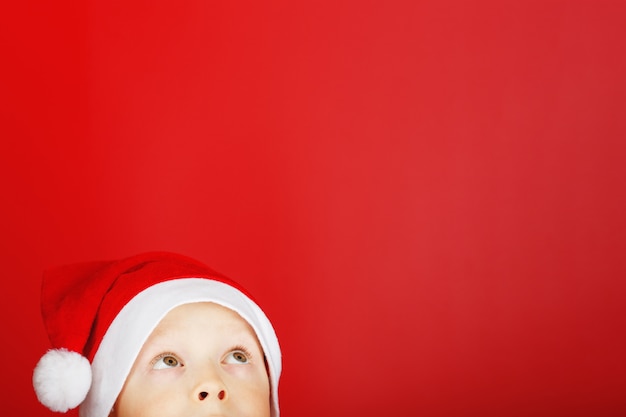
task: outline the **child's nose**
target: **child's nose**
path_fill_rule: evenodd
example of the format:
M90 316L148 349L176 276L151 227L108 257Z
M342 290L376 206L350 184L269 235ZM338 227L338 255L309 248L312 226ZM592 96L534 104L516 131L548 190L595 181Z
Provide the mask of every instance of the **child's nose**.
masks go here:
M194 392L193 396L199 401L217 400L222 401L226 400L228 397L228 391L220 375L218 370L211 368L212 369L207 368L199 375L199 379Z
M217 391L216 399L221 400L225 400L226 396L226 391L225 389L221 389ZM198 398L201 402L202 401L208 398L210 395L208 391L200 391L198 394Z

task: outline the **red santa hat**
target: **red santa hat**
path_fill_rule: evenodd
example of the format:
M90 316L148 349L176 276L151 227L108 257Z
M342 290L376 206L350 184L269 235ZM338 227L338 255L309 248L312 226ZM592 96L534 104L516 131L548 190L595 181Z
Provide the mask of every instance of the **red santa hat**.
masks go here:
M42 315L53 348L40 359L33 374L33 383L38 399L51 410L61 412L80 406L80 417L104 417L108 416L145 341L163 317L171 310L180 305L196 302L213 302L236 311L254 330L266 357L271 390L271 417L279 417L278 384L281 371L281 352L275 332L269 320L260 308L239 285L195 260L174 253L152 252L112 262L93 262L70 265L47 271L44 275L42 290Z

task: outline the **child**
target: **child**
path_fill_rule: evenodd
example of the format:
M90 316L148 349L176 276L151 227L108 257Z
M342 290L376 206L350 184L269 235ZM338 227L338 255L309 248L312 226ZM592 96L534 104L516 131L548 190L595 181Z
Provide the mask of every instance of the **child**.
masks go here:
M44 276L42 291L42 313L53 348L41 358L35 369L33 383L39 400L53 411L64 412L79 405L80 417L134 417L138 416L163 417L226 415L234 417L279 417L278 384L281 368L281 353L273 327L263 312L237 284L192 259L171 253L156 252L144 254L113 262L95 262L71 265L48 271Z

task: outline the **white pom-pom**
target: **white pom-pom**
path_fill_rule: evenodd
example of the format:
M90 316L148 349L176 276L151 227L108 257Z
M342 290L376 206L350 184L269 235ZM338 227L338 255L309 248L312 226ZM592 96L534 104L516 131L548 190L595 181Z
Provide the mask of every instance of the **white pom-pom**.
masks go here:
M54 349L47 352L39 361L35 368L33 376L33 383L38 400L51 410L58 412L65 412L80 405L86 397L91 385L91 367L89 361L83 356L78 353L64 349Z

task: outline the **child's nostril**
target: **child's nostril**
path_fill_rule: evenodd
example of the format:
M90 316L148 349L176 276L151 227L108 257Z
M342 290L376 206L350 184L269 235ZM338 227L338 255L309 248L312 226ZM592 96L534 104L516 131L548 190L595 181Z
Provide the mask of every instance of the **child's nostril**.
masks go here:
M203 391L204 392L200 392L198 396L200 400L204 400L208 395L208 393Z
M222 390L218 393L218 399L223 400L225 396L225 392L226 391Z

